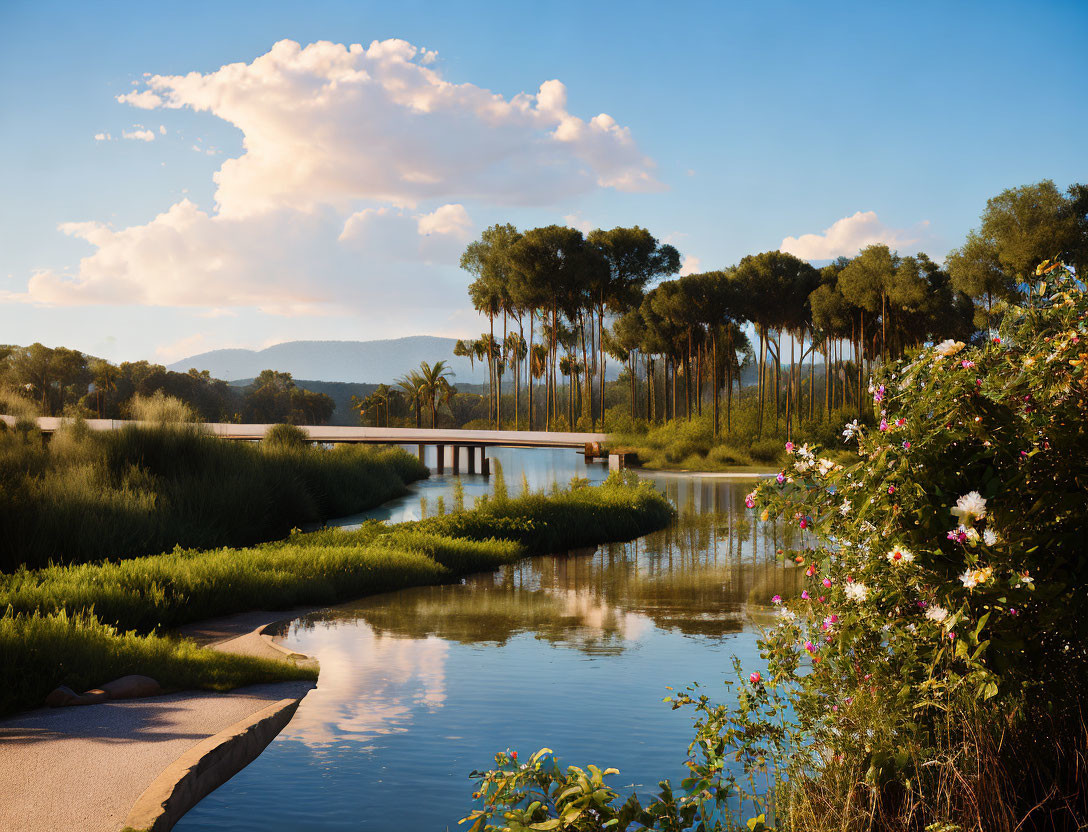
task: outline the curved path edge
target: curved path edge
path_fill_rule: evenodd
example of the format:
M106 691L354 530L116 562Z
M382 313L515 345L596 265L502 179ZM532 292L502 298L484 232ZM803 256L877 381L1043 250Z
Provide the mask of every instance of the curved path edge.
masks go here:
M125 821L124 832L165 832L204 797L224 783L255 759L289 722L301 702L301 697L280 700L195 745L164 770L136 801Z

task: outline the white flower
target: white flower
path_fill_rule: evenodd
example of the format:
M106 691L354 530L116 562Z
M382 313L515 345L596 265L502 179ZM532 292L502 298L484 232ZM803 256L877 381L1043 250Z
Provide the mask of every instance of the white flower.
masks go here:
M960 526L961 530L963 530L968 542L973 545L977 544L980 538L978 531L972 527L966 527Z
M861 427L858 423L857 418L850 423L846 424L842 434L844 438L844 442L847 442L855 436L861 433Z
M866 601L868 594L868 588L864 583L856 582L851 582L844 585L844 591L848 599L860 603Z
M937 605L931 605L926 610L925 617L930 620L939 623L943 622L948 617L949 613L947 609Z
M963 342L955 341L950 338L935 345L934 350L936 354L943 357L952 355L962 350L965 346Z
M898 565L908 564L914 561L915 557L914 554L904 547L895 547L888 551L886 556L889 562Z
M821 458L818 463L818 469L821 475L826 477L829 473L837 467L835 463L831 460L826 458Z
M787 622L792 622L796 620L797 614L793 611L785 607L783 607L778 610L778 615Z
M991 529L987 528L983 533L983 539L986 545L991 547L996 545L999 539L996 533Z
M798 455L803 458L809 461L810 463L814 461L814 456L813 452L809 449L807 443L800 447L797 451Z
M852 507L852 503L848 499L844 499L842 504L839 509L840 514L844 517L848 515Z
M968 523L975 519L985 519L987 501L976 491L972 491L958 498L956 506L950 510L952 514L957 515L963 523Z
M972 589L977 586L978 582L977 576L975 571L969 569L959 576L959 579L965 588Z

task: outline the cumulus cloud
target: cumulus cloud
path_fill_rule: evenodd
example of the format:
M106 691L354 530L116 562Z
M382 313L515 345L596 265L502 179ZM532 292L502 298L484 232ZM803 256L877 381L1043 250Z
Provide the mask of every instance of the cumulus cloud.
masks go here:
M59 230L90 245L91 251L74 269L40 269L29 278L26 293L7 293L3 299L49 305L120 304L222 310L258 309L272 314L347 314L364 310L385 316L393 309L464 307L463 275L456 271L457 259L475 229L466 204L545 204L596 189L651 190L659 188L652 161L641 153L627 129L605 113L584 119L568 111L566 87L557 80L544 81L537 92L505 97L473 84L448 82L436 69L437 55L397 39L362 46L282 41L249 63L233 63L208 74L146 75L136 89L116 99L141 110L186 109L210 113L241 129L242 153L225 161L214 175L216 208L208 211L185 197L146 223L118 229L98 222L62 223ZM155 131L136 124L123 138L153 142ZM194 152L219 153L197 139Z
M111 141L112 137L110 133L106 132L102 132L95 134L94 138L96 142Z
M889 228L881 222L874 211L858 211L853 215L839 219L821 234L810 233L796 237L788 236L782 242L779 250L807 260L833 259L840 256L853 256L862 248L872 244L883 243L893 249L909 249L918 243L929 225L928 220L920 223L912 229L897 229Z
M304 208L367 199L406 205L429 199L481 198L510 203L544 203L599 187L631 191L659 189L653 162L640 152L629 131L604 112L587 120L568 112L565 86L558 80L544 81L536 94L523 93L507 98L470 83L453 84L429 65L434 58L403 40L374 41L369 47L319 42L305 47L286 39L250 63L233 63L208 74L154 75L146 80L147 89L119 96L117 100L141 108L187 108L211 113L241 129L245 153L225 162L216 175L218 208L223 214L246 215L287 205Z
M682 260L679 275L682 276L699 273L701 268L701 262L700 258L690 255L685 255Z
M383 206L354 213L345 223L332 209L304 212L281 209L242 219L209 214L185 198L146 224L115 230L96 222L63 223L59 230L94 246L95 252L82 260L74 276L43 269L32 276L23 300L52 305L112 304L196 307L252 307L274 314L338 314L402 296L401 305L415 303L421 295L435 301L454 302L459 299L444 296L423 266L434 263L453 264L471 232L471 222L462 205L445 205L426 215Z
M145 128L141 125L134 125L130 131L122 131L122 138L130 140L136 140L148 142L154 141L155 135L153 131Z

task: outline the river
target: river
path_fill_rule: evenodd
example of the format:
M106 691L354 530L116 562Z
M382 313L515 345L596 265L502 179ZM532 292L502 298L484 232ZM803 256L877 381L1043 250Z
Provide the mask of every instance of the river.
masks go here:
M662 703L669 690L699 680L714 696L726 699L733 655L740 658L746 671L761 669L756 643L758 623L767 621L767 599L794 589L798 575L775 557L776 549L795 543L782 528L758 522L742 503L753 481L645 473L681 513L673 527L628 543L603 546L596 550L532 558L452 585L409 589L371 597L296 620L284 629L287 646L320 659L319 686L304 699L292 721L258 759L198 805L175 828L181 832L228 829L267 832L453 829L472 806L471 770L491 767L495 751L514 748L524 757L541 747L551 747L565 764L597 763L621 769L611 782L616 788L649 796L662 778L682 778L692 715ZM600 463L587 464L574 451L493 449L512 495L526 482L534 490L578 476L599 482L608 473ZM441 497L452 507L452 475L416 483L410 495L342 523L347 526L369 517L395 521L420 517L423 499L431 513ZM480 475L462 475L467 501L494 486Z

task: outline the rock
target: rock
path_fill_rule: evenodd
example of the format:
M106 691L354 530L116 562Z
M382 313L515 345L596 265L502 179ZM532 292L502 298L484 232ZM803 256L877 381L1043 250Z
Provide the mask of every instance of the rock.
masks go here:
M66 686L60 686L47 695L45 700L45 704L50 707L62 707L71 704L80 697L75 692Z
M163 692L161 687L157 681L149 677L138 675L128 675L103 685L102 689L112 699L124 699L139 698L159 695Z
M110 682L101 687L89 690L80 696L67 686L59 686L46 697L45 704L50 707L60 707L78 705L88 705L111 700L132 699L160 695L163 691L157 681L149 677L137 675L129 675Z

